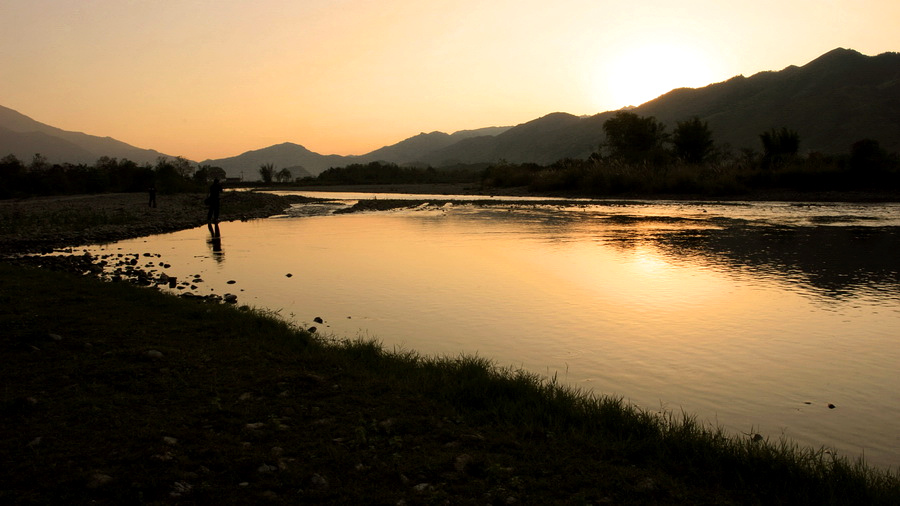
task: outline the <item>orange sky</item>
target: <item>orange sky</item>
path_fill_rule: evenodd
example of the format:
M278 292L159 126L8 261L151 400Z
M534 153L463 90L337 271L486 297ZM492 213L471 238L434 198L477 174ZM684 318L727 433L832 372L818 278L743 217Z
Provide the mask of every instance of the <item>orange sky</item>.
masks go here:
M900 50L900 3L896 0L759 0L754 2L711 0L660 1L538 0L261 0L251 1L225 0L4 0L0 5L0 104L55 127L102 136L198 161L229 156L283 142L295 142L321 154L362 154L422 132L444 131L517 124L557 111L586 115L641 103L678 86L701 86L739 75L803 64L836 47L852 48L869 55Z

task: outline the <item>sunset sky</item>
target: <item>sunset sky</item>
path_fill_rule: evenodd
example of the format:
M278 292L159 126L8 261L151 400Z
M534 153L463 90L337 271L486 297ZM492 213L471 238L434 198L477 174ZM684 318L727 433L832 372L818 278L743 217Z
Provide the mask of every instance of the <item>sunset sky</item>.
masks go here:
M686 0L679 2L656 0L253 0L3 0L0 4L0 103L45 124L100 136L110 136L133 145L195 160L232 156L282 142L295 142L321 154L362 154L420 133L518 124L557 111L591 114L642 103L676 87L699 87L735 76L801 65L838 46L871 55L900 50L900 3L896 0Z

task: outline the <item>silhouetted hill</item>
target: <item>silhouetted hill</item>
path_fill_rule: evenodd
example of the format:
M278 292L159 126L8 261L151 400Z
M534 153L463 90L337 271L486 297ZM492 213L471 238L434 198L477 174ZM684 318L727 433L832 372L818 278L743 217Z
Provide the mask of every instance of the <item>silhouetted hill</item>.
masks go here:
M642 116L653 116L668 125L670 133L677 122L695 115L708 122L717 142L727 142L736 148L747 147L760 149L759 134L771 128L787 127L799 133L802 152L847 153L853 142L865 138L873 138L890 151L900 151L900 53L886 53L870 57L851 50L839 48L829 52L801 67L791 66L777 72L762 72L749 77L737 76L727 81L696 89L676 89L633 110Z
M167 156L157 151L138 148L109 137L99 137L77 132L67 131L38 122L14 110L0 106L0 156L13 155L28 164L36 153L40 153L51 163L94 164L102 155L121 159L126 158L140 164L147 163L155 163L159 156Z
M48 160L52 162L90 160L94 162L98 158L88 151L64 139L41 132L20 132L0 127L0 152L5 156L11 153L24 163L29 163L34 155L39 153L46 157L46 153L52 153L52 160L48 155Z
M479 129L458 131L452 134L441 132L422 133L393 145L384 147L359 157L359 162L380 161L389 161L397 163L413 163L422 162L429 163L430 155L457 143L470 139L480 137L493 137L510 129L512 127L488 127Z
M586 158L598 147L602 133L602 123L614 113L605 113L587 117L579 117L565 113L557 112L514 127L496 136L485 136L467 139L427 155L424 159L432 164L439 165L458 163L494 162L502 160L514 163L522 163L531 162L541 164L551 163L563 158Z
M865 138L877 139L884 149L900 153L900 54L891 52L868 57L853 50L837 48L800 67L790 66L780 71L764 71L749 77L740 76L701 88L675 89L630 111L643 116L654 116L672 132L678 122L697 116L708 123L718 144L728 143L735 149L745 148L761 149L759 135L772 128L786 127L799 132L801 152L847 153L852 143ZM512 127L493 127L447 134L442 132L423 133L360 156L320 155L294 143L284 143L230 157L201 162L225 168L229 175L257 179L259 166L268 163L291 170L294 176L316 175L328 168L382 160L402 165L427 163L437 167L463 163L506 162L548 164L564 158L587 158L604 141L602 124L616 112L611 111L589 116L579 116L558 112ZM12 110L0 106L0 156L11 152L27 163L35 153L41 153L52 162L92 163L102 155L153 163L161 153L140 149L115 140L66 131L42 124Z
M488 127L483 129L461 131L450 134L440 132L422 133L393 145L386 146L361 156L321 155L299 145L290 142L250 151L234 157L206 160L200 163L223 167L230 177L243 177L249 180L258 179L258 170L261 165L272 162L277 169L288 168L294 177L315 176L328 168L345 166L350 164L382 161L403 164L428 163L426 155L442 148L472 137L488 136L505 131L511 127Z
M696 89L677 89L630 110L636 114L655 117L673 131L678 122L697 116L708 122L717 143L729 143L732 147L761 149L759 135L770 129L785 126L800 133L802 152L847 153L853 142L865 138L874 138L888 151L900 151L900 53L886 53L871 58L849 49L836 49L801 67L790 66L778 72L768 71L748 77L738 76L727 81ZM465 140L422 157L430 163L495 161L550 163L563 158L587 158L604 139L602 124L615 113L607 112L588 117L557 113L517 126L497 136Z
M229 177L242 177L247 180L255 180L259 179L258 171L261 165L272 163L276 167L276 171L285 168L290 169L294 177L303 177L318 174L331 166L342 166L354 162L356 157L348 157L336 155L321 155L311 151L301 145L287 142L284 143L246 152L234 157L206 160L200 163L224 168Z
M851 50L840 48L829 52L801 67L790 66L780 71L761 72L750 77L738 76L726 81L695 89L686 88L674 90L630 111L643 116L654 116L673 131L678 121L684 121L695 115L708 122L717 143L729 143L734 149L744 148L761 149L759 135L772 128L787 127L800 133L802 152L847 153L853 142L865 138L873 138L890 151L900 151L900 53L888 53L870 57ZM547 164L565 158L585 158L595 151L604 139L602 124L616 113L612 111L584 117L563 113L554 113L494 134L468 138L442 146L451 138L441 133L423 134L394 146L405 145L403 149L381 148L381 159L397 163L424 162L437 166L461 163L496 162L502 160L510 162Z

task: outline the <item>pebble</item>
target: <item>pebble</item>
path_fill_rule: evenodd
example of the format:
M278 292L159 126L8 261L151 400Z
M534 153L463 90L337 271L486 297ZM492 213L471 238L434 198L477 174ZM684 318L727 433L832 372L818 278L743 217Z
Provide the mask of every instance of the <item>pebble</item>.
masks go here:
M471 455L465 454L461 454L455 459L454 466L457 472L464 473L472 459Z
M267 464L262 464L258 469L259 474L260 473L267 473L274 472L278 470L278 467L269 465Z
M176 498L188 493L193 489L192 485L188 483L183 481L173 483L173 489L170 493L170 497Z
M311 483L316 487L322 489L326 489L329 485L327 480L322 476L318 474L313 474L311 479Z
M95 473L91 475L91 476L87 484L88 488L98 488L107 484L114 480L111 476L101 473Z

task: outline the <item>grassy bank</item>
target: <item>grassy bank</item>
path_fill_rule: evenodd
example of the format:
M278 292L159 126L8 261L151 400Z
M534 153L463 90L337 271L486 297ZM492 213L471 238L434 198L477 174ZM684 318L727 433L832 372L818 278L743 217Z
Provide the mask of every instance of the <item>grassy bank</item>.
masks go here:
M293 327L266 313L168 296L156 290L29 266L30 261L0 261L0 450L5 471L0 475L0 503L7 504L253 504L258 503L443 504L897 504L900 500L899 478L822 452L801 449L764 437L729 437L683 416L662 417L632 409L616 399L586 395L519 371L497 369L481 357L431 359L410 352L388 353L372 342L332 342Z
M900 498L899 482L893 478L820 452L804 451L762 438L732 439L682 417L664 418L630 409L615 399L586 396L522 372L495 369L482 358L427 359L412 353L389 354L373 343L332 343L292 328L276 318L228 306L183 300L123 283L106 283L59 272L0 265L0 327L3 333L1 448L4 460L0 503L148 503L172 501L207 504L326 502L347 503L496 503L851 504L891 504Z

